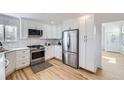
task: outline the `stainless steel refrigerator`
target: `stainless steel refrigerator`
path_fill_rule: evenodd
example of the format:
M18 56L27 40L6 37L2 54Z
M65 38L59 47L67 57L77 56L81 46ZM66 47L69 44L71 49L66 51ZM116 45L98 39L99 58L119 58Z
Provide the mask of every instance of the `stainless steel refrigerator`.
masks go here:
M78 68L79 62L79 30L77 29L73 29L71 30L67 30L63 31L62 36L62 57L63 63L75 68Z

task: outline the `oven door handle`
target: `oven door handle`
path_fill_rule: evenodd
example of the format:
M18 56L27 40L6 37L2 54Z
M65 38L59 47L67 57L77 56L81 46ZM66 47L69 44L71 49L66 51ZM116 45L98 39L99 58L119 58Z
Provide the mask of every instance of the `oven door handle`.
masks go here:
M31 53L41 52L42 51L46 51L44 50L32 50Z

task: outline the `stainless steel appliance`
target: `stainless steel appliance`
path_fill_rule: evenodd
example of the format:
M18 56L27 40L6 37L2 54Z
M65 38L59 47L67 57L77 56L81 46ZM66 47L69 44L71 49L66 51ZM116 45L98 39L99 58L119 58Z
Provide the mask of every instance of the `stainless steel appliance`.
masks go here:
M78 59L79 55L78 57L79 53L79 30L77 29L73 29L71 30L67 30L63 31L62 36L62 51L63 49L62 53L62 57L63 63L73 67L76 68L78 68L79 62L79 57Z
M29 37L32 36L42 36L43 34L43 30L30 29L28 29L28 33Z
M40 45L34 45L30 46L27 46L30 48L31 56L31 65L34 65L45 62L45 50L44 46Z

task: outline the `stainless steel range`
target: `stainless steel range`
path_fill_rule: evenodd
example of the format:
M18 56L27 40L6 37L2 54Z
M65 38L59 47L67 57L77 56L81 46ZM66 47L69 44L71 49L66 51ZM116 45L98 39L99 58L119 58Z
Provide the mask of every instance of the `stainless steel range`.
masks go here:
M34 65L45 62L45 47L41 45L33 45L29 46L26 46L30 48L31 56L31 65Z

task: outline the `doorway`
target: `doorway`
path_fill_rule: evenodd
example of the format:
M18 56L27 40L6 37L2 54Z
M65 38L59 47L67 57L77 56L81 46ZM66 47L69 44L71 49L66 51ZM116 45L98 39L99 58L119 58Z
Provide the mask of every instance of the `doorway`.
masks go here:
M124 33L123 28L124 30L123 26L124 28L124 21L117 21L115 22L103 23L102 26L102 60L103 74L104 72L103 76L108 79L124 79L124 69L123 71L124 67L124 43L123 45L124 40L124 36L123 31Z

